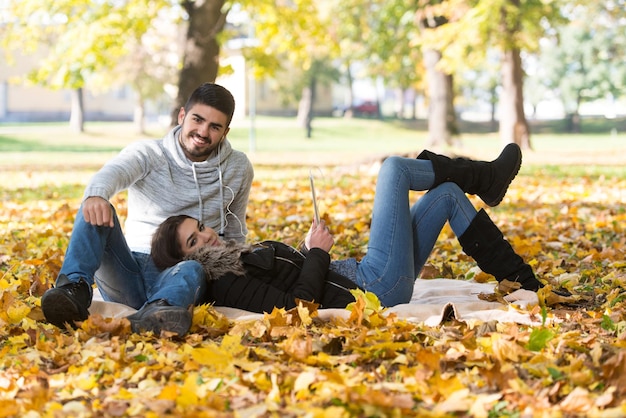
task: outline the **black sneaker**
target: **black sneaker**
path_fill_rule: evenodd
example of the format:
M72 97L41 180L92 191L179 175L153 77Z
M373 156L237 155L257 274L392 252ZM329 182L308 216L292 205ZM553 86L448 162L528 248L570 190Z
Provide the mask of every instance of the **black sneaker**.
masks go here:
M76 329L76 321L83 321L87 319L89 315L88 309L91 304L92 296L92 291L91 287L84 278L80 278L78 282L71 282L68 277L62 274L58 278L54 287L45 292L41 299L41 306L45 317L48 322L60 328L65 328L67 323Z
M187 333L191 326L192 320L192 314L185 308L178 306L171 306L165 299L160 299L146 305L137 312L127 317L131 324L131 328L134 333L138 333L151 331L157 336L161 334L161 330L175 333L180 337Z

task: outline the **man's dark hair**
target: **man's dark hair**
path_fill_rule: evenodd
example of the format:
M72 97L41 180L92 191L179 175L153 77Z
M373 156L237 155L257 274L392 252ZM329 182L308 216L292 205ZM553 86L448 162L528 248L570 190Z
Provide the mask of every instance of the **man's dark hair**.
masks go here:
M195 104L200 103L214 108L225 114L228 117L227 126L230 125L234 112L235 106L235 100L229 90L218 84L206 82L195 89L187 101L184 107L186 114Z

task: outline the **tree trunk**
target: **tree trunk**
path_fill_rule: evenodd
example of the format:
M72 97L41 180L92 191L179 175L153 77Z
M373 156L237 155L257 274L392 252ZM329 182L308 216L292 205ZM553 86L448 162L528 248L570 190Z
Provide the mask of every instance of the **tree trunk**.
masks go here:
M575 92L576 94L576 98L574 107L572 107L572 103L568 100L561 96L560 101L565 110L564 123L564 128L567 133L580 133L582 129L581 124L581 120L579 110L582 102L581 91L579 90Z
M72 90L71 91L71 102L70 125L70 129L75 132L80 133L84 132L84 113L83 88L77 88Z
M445 74L446 88L446 123L447 129L450 134L451 138L451 142L458 136L460 132L457 121L456 113L454 105L454 78L452 74Z
M529 127L524 113L523 102L523 73L521 63L520 51L516 48L512 48L504 52L504 56L502 68L502 85L503 89L501 97L500 138L505 143L515 142L523 149L531 149L530 136Z
M452 88L453 80L451 76L442 72L435 67L441 58L440 51L430 50L424 51L424 59L427 76L429 96L428 134L427 147L439 148L452 144L452 136L457 134L456 117L453 105L453 93Z
M571 132L574 133L581 133L582 129L581 128L581 121L579 109L582 102L582 98L580 90L577 95L576 106L575 111L573 112L571 121L572 123L572 127Z
M145 107L143 99L137 93L138 97L134 109L133 120L133 124L135 128L135 132L141 135L145 134Z
M353 117L354 93L354 83L353 76L351 70L351 64L349 61L347 64L347 73L346 73L348 88L348 106L343 115L344 117L349 118Z
M316 78L312 76L309 85L304 88L302 93L302 97L300 101L298 112L298 119L306 131L306 138L309 139L312 137L312 131L313 109L315 98L316 82Z
M396 98L397 102L396 107L396 118L401 120L405 118L405 110L406 112L405 103L405 90L401 88L397 88L396 91Z
M489 89L490 119L489 123L490 127L490 132L496 132L498 129L498 123L496 115L497 106L498 102L497 85L493 84Z
M179 109L183 107L192 92L201 84L205 82L214 82L217 76L219 65L219 58L220 46L217 40L217 36L224 28L227 13L221 11L225 0L212 0L198 1L186 0L181 3L189 15L187 33L183 51L183 66L179 73L178 92L174 108L172 112L172 125L176 125Z

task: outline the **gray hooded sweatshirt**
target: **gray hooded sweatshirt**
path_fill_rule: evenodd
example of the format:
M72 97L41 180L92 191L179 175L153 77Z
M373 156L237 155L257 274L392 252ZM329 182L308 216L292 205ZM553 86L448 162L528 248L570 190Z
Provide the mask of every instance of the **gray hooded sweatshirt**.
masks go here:
M115 157L104 165L92 178L85 191L84 198L96 196L109 200L118 192L128 189L128 212L125 224L125 234L130 250L149 253L151 238L156 228L169 216L185 214L201 220L205 225L219 232L223 230L223 238L244 242L247 234L246 221L246 210L252 181L254 174L252 164L243 152L233 149L226 138L213 155L203 162L193 163L186 158L177 139L181 128L177 125L163 139L139 141L128 145Z

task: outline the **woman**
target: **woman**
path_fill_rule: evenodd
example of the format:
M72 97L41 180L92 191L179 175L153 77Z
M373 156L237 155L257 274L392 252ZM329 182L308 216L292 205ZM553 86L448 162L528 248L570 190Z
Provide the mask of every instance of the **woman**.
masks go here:
M357 287L355 283L340 274L329 270L330 258L328 253L334 242L325 225L313 226L305 241L310 248L306 255L283 243L272 241L265 241L255 245L240 244L233 241L223 241L213 229L205 227L194 218L184 215L169 217L157 230L152 240L152 255L158 267L164 268L185 258L196 260L203 266L208 280L207 300L219 306L228 306L255 312L271 312L274 307L293 308L297 303L297 299L315 302L326 308L343 308L355 299L349 291Z
M450 158L425 151L416 159L390 157L383 162L377 181L368 249L362 260L349 259L331 263L328 253L333 244L333 237L325 226L313 224L305 241L305 255L283 244L272 242L261 243L260 247L243 247L220 241L216 233L188 217L176 217L166 220L157 231L152 240L152 256L158 267L165 268L184 258L200 261L208 276L208 300L220 306L229 306L257 312L271 311L273 307L294 307L296 298L319 302L324 307L339 307L353 301L348 289L358 287L376 294L385 307L407 302L411 299L415 279L431 252L445 222L449 222L465 253L473 257L483 271L493 275L498 281L507 280L520 283L522 288L535 291L543 286L536 278L531 268L513 249L482 208L478 213L464 193L476 194L491 207L499 204L521 164L521 151L517 145L510 143L492 163ZM414 205L409 205L409 190L429 190Z

